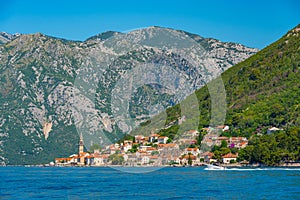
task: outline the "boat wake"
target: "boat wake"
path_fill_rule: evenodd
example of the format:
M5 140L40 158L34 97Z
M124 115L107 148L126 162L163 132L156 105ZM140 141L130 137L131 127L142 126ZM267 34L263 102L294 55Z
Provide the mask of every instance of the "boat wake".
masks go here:
M206 168L203 170L207 170L218 171L223 171L228 169L218 169L210 168Z
M222 169L206 167L205 169L204 167L204 170L208 170L223 171L223 170L230 171L279 171L283 170L296 171L300 171L300 168L228 168Z
M222 166L218 165L206 164L207 168L206 166L205 170L226 170L226 168Z

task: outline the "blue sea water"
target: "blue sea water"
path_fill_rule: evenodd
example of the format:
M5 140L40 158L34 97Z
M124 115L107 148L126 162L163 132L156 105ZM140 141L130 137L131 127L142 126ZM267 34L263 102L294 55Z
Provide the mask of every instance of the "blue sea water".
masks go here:
M275 168L237 169L238 168L222 171L209 171L202 167L168 168L164 168L147 173L128 173L107 167L65 167L61 168L57 167L0 167L0 199L109 199L300 199L300 169Z

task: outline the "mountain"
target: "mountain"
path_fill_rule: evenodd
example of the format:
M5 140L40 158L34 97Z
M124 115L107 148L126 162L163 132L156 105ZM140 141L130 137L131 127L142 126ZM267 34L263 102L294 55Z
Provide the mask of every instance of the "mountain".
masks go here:
M229 136L243 136L250 137L255 134L266 134L268 128L275 126L283 130L288 131L292 128L300 128L300 81L299 83L300 75L300 25L299 25L286 33L282 38L268 46L254 55L227 70L221 74L220 78L214 80L200 89L195 91L198 100L195 104L199 110L199 117L192 119L198 123L198 128L221 125L220 122L230 126ZM172 122L179 121L181 115L180 104L179 104L167 110L168 115L166 125L167 129L163 129L160 133L166 135L178 134L178 125ZM222 97L226 98L225 106L226 110L218 107L212 115L212 106L213 102L222 102ZM214 88L213 85L219 85L219 80L222 80L223 87ZM227 114L223 121L222 121L220 116ZM141 130L145 130L146 126L141 129L137 130L137 134ZM189 105L194 111L196 106ZM220 94L220 99L215 97ZM189 97L184 101L188 101Z
M9 42L17 37L21 36L20 35L19 33L14 34L10 34L5 32L0 32L0 45L5 43Z
M118 34L122 34L119 32L111 31L108 31L101 33L91 37L86 40L86 41L90 41L97 40L103 41Z
M227 69L256 53L258 50L234 43L226 43L213 39L204 38L200 36L182 31L158 27L150 27L145 29L137 30L128 33L106 32L90 38L82 42L55 38L38 33L34 34L24 34L16 36L1 34L5 42L0 47L0 161L1 165L10 164L32 164L50 162L56 157L69 155L77 151L78 135L82 134L87 148L95 143L104 145L116 141L136 127L140 123L146 122L151 117L170 106L177 104L195 90L201 87Z

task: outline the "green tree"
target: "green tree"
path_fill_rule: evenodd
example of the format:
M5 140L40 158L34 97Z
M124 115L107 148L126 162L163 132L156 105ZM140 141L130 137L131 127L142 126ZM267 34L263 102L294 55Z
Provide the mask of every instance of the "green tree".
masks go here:
M248 146L240 150L239 153L237 160L239 162L246 160L246 161L253 162L252 154L254 147L253 145L248 145Z
M101 148L99 144L94 144L89 148L89 152L93 153L95 150L101 150Z
M231 152L229 148L227 147L221 147L219 151L220 151L220 153L222 156Z
M299 160L299 153L300 139L299 128L295 127L291 127L284 131L273 133L268 135L264 135L260 137L254 137L249 140L249 145L245 148L240 150L239 153L238 161L247 160L251 163L259 163L271 166L274 165L278 165L284 162L295 161Z
M122 155L118 154L113 154L109 156L109 160L110 160L112 165L120 165L124 163L124 157Z
M235 147L231 148L230 149L231 153L234 154L238 153L239 150Z
M215 150L217 151L214 151L214 155L213 158L217 160L219 162L223 161L222 160L222 156L220 151L219 150Z
M138 152L137 151L139 146L135 144L136 145L133 145L131 149L127 150L132 153Z
M226 140L222 140L221 143L221 148L224 147L222 148L226 148L228 145Z
M170 138L168 138L167 143L172 143L172 139Z
M220 147L216 145L214 145L212 149L212 152L219 151L220 149Z
M199 132L197 139L197 143L196 143L200 148L201 144L201 143L205 134L205 132L201 129Z

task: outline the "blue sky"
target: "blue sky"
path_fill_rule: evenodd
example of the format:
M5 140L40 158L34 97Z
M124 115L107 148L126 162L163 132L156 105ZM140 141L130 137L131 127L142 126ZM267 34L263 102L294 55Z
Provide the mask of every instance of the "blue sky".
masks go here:
M121 31L126 31L143 27L153 26L153 25L185 30L206 37L211 37L225 41L239 42L248 46L253 47L262 48L278 39L290 29L300 23L300 4L298 0L266 1L260 0L246 1L226 0L228 1L205 0L192 1L186 0L174 0L170 1L166 0L130 0L110 0L100 1L92 0L80 1L72 0L68 1L56 0L49 1L33 0L0 0L0 31L12 33L31 33L40 32L52 36L75 40L84 40L89 37L108 30Z

